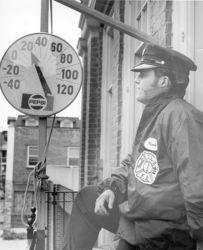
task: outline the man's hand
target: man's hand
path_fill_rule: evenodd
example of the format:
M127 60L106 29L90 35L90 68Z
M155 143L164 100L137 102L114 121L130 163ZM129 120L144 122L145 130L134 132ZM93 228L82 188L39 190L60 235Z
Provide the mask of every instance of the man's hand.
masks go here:
M100 196L96 199L94 212L99 215L109 215L109 211L108 210L113 208L113 206L115 199L115 195L113 191L109 189L109 190L104 191Z

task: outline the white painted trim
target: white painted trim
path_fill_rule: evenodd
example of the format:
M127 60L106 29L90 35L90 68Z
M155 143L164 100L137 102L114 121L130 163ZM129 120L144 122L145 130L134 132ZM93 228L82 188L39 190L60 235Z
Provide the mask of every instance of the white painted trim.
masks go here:
M11 227L11 221L12 209L13 189L13 177L14 159L14 155L15 129L15 121L11 122L10 122L8 126L8 133L7 152L7 160L6 173L5 192L5 204L6 212L4 218L4 225L5 229L10 229Z
M135 96L136 92L135 81L135 73L130 71L135 64L135 55L138 50L142 44L140 41L128 36L124 36L124 48L123 71L123 91L122 96L123 100L122 115L122 140L121 155L121 159L127 155L131 151L133 142L143 109L143 105L136 100ZM135 17L136 15L136 1L131 1L126 3L125 10L125 19L127 23L133 27L137 25ZM146 1L146 3L150 3L150 1Z
M194 1L190 0L192 1L173 1L172 24L173 22L172 29L172 45L173 49L177 50L191 58L193 61L194 59L194 48L195 44L194 37ZM190 76L190 83L188 87L187 92L186 98L190 103L194 104L194 95L195 77L195 73L191 71Z
M133 127L132 126L132 115L134 108L134 104L133 106L132 101L134 97L132 89L133 86L134 88L134 73L130 71L132 67L134 64L134 55L135 39L129 36L124 36L124 49L122 73L123 77L122 98L123 101L122 106L122 121L121 146L121 159L123 159L129 152L131 148L132 144L132 140L133 136L132 131ZM136 22L135 15L135 7L134 3L126 2L125 5L125 20L127 24L132 25L133 25L132 22Z
M100 151L101 163L103 166L103 178L105 178L109 176L111 172L111 167L110 169L111 161L111 149L112 145L111 141L112 137L111 119L112 119L111 115L112 103L113 88L112 81L112 75L111 66L112 68L111 62L112 58L110 58L112 51L111 40L113 39L111 33L109 33L109 29L107 28L108 29L104 29L103 36L103 52L102 56L103 60L102 61L102 83L101 108L101 142Z
M187 32L188 36L187 43L187 53L190 58L194 60L195 56L195 36L194 32L195 18L194 12L195 5L194 1L187 1ZM190 75L190 83L188 87L188 101L193 104L194 104L194 100L195 98L194 94L195 82L195 72L191 72Z
M14 160L14 144L15 130L14 123L10 123L8 127L8 135L7 152L7 159L6 176L6 180L7 180L11 182L13 181L13 176Z

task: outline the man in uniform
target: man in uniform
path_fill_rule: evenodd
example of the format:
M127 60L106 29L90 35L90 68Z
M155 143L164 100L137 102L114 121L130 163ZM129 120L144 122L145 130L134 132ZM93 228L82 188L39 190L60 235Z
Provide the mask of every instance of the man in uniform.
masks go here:
M96 187L90 186L83 188L78 194L74 203L70 221L69 246L70 250L91 250L102 227L115 233L120 240L116 250L126 250L130 249L145 250L149 249L158 250L188 250L203 249L203 114L183 99L189 80L189 73L196 70L196 66L193 61L179 52L151 44L146 44L143 50L141 60L142 61L131 70L137 72L136 85L136 99L145 105L131 152L128 156L112 174L110 178L106 179Z

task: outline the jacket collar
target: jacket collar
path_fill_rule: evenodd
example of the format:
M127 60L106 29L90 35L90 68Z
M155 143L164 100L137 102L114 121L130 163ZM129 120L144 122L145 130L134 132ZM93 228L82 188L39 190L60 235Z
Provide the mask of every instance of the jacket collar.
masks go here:
M161 95L152 99L149 104L146 105L143 111L139 125L137 131L134 143L134 148L135 146L135 145L139 144L144 130L147 135L147 131L151 131L151 130L155 123L158 116L165 107L173 100L179 98L181 98L181 95L177 93L173 93L172 91Z

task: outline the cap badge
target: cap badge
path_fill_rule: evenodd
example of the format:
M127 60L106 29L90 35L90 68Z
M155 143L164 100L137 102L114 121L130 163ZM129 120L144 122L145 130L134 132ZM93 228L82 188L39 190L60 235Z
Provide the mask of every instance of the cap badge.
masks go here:
M165 61L161 60L163 61L159 61L155 60L155 64L156 63L163 65L165 64Z

